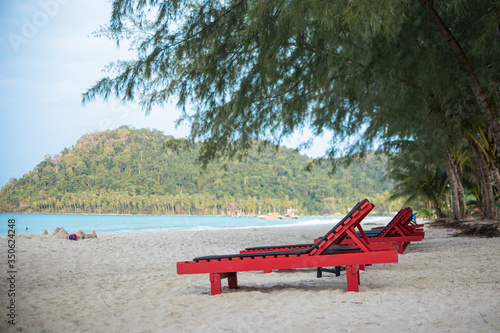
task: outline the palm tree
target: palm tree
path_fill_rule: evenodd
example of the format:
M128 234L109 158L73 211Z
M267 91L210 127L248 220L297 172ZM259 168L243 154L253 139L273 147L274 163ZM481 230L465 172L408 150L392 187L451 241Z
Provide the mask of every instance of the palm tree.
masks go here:
M394 187L388 199L389 201L401 198L405 199L404 205L410 201L418 199L422 199L426 201L430 201L435 211L437 218L442 218L446 216L443 212L443 204L447 194L448 180L446 170L438 164L430 165L423 163L415 162L400 156L392 159L389 168L388 175L394 182Z

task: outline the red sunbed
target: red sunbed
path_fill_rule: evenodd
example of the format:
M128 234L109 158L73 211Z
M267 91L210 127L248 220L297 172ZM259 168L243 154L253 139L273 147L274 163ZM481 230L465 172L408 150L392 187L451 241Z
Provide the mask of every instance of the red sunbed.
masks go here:
M336 225L324 236L308 248L278 251L208 256L196 258L191 261L177 262L177 274L199 274L208 273L210 278L212 295L221 294L221 279L228 278L229 289L238 289L237 272L248 271L262 271L269 273L274 270L305 268L314 268L330 266L346 266L347 291L359 291L359 269L367 265L398 262L397 252L390 246L381 246L375 249L362 238L355 236L356 242L355 247L348 247L339 244L349 236L356 235L355 229L366 215L375 207L365 199L356 205L349 214Z
M357 226L358 232L356 233L357 237L354 238L350 235L343 240L340 244L343 245L355 245L359 242L359 238L363 238L364 242L370 244L372 248L386 248L387 244L391 244L399 253L403 253L408 244L411 242L421 241L424 237L424 233L419 231L414 231L410 228L405 227L412 219L412 211L408 208L404 208L398 212L394 218L389 223L386 227L378 228L367 231L363 231L360 225ZM314 244L297 244L295 245L267 246L247 248L239 253L249 253L274 251L307 249ZM315 242L319 240L316 238Z
M418 228L414 228L412 223L413 219L412 209L408 208L404 208L398 212L398 213L384 229L373 229L369 231L357 233L359 237L363 237L366 241L374 245L376 244L391 243L397 248L399 253L403 253L410 242L414 242L421 241L424 237L425 233ZM356 244L355 240L348 238L341 243L345 245Z

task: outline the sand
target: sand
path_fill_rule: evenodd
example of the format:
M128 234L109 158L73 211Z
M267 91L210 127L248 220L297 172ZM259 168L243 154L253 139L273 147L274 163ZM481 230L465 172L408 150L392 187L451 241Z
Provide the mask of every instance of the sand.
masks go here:
M319 280L314 270L289 270L270 273L248 272L238 274L240 290L229 290L224 279L222 294L211 297L208 275L176 275L176 262L204 255L234 253L247 246L306 243L328 230L328 226L265 228L102 235L97 238L74 241L43 236L16 239L17 258L16 295L17 326L6 324L8 282L0 284L1 316L0 331L29 332L216 332L324 332L328 331L347 332L500 332L500 242L498 238L473 238L451 237L445 229L426 228L426 239L420 243L410 245L397 263L371 266L361 273L360 293L347 292L344 272L339 278L327 273ZM2 280L6 281L7 238L0 240L0 265Z

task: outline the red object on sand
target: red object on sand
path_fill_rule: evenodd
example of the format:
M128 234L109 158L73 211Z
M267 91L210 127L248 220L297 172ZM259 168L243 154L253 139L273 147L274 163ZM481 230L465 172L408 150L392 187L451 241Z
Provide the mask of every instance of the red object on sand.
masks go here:
M412 210L409 208L404 208L398 212L398 213L384 229L373 229L366 233L360 230L360 233L355 236L362 237L366 241L374 245L377 244L392 243L398 250L398 252L402 254L410 242L416 242L420 241L424 238L425 234L422 229L423 226L414 223ZM353 235L349 235L351 237L346 239L341 243L347 245L355 243ZM372 235L367 235L367 233L374 232Z
M342 241L340 245L355 245L359 242L359 238L363 238L364 242L370 244L374 249L382 247L383 249L390 243L401 255L408 245L412 242L420 241L425 237L420 225L414 224L412 210L409 208L404 208L398 212L394 218L384 227L379 227L366 231L359 227L357 232L347 231L349 236ZM291 250L306 249L313 244L299 244L297 245L288 245L261 247L247 248L239 253L246 253L265 252L283 250ZM319 239L314 240L316 243Z
M356 234L355 229L361 230L360 221L373 209L374 205L365 199L359 203L336 225L323 237L307 249L295 249L278 251L209 256L196 258L191 261L182 261L177 263L177 274L198 274L209 273L211 288L211 295L221 294L221 279L228 278L229 289L238 289L237 272L246 271L263 271L267 274L273 270L326 267L333 266L346 266L347 284L347 291L359 291L360 280L359 275L359 269L364 270L365 265L384 263L393 263L398 261L398 255L391 244L380 245L377 248L373 247L362 238L356 237L354 247L340 245L349 235Z

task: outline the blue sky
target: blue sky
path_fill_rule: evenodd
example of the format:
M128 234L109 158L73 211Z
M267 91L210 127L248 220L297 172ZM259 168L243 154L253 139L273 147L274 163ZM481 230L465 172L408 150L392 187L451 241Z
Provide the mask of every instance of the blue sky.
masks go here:
M92 37L92 32L108 21L111 7L109 2L104 0L1 0L0 5L0 183L0 188L11 178L20 178L42 161L45 154L58 154L66 147L72 147L84 133L116 128L122 125L129 125L138 128L154 128L176 137L186 137L190 131L187 125L175 129L175 122L181 112L173 105L156 109L148 116L135 104L124 105L112 100L106 103L101 100L81 106L81 94L103 76L102 69L111 61L134 57L126 48L117 48L114 42L103 38ZM328 141L327 137L316 140L311 148L301 152L313 157L324 154ZM285 145L295 148L302 138L308 137L307 133L290 138Z

